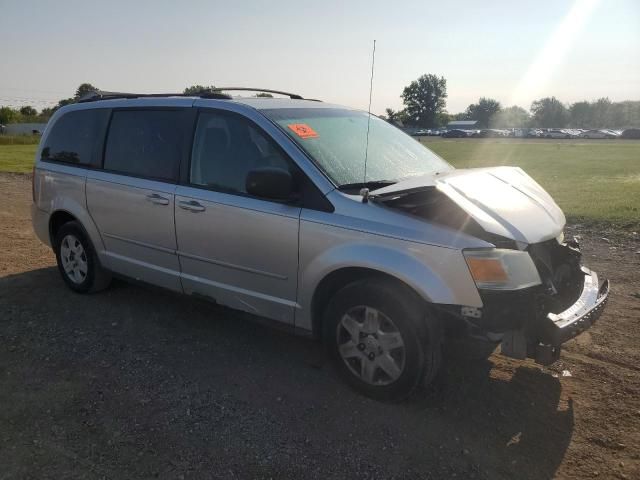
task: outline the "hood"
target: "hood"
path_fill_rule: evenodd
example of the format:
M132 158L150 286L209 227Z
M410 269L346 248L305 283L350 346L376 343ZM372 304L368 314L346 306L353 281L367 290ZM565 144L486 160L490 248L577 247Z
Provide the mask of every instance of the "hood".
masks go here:
M476 169L457 169L435 175L414 177L374 191L371 196L386 198L436 188L454 202L481 226L487 232L528 244L537 243L557 237L562 231L566 221L563 213L547 192L521 169L517 167L496 167Z

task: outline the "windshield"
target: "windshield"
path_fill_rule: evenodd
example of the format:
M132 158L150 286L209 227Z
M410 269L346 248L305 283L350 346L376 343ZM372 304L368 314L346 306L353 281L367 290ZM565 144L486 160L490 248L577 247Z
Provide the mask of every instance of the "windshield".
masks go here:
M392 125L372 115L370 124L369 141L367 159L366 180L364 176L364 165L367 136L367 113L344 109L322 108L294 108L262 110L265 115L277 123L315 162L331 179L338 186L376 182L393 182L408 177L446 171L453 169L449 164L421 144Z

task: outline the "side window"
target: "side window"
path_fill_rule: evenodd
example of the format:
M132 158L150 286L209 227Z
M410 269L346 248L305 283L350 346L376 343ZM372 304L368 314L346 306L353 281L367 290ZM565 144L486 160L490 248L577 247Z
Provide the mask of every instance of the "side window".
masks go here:
M295 176L295 169L290 161L274 142L248 120L239 115L219 112L200 113L194 140L190 171L190 183L236 193L246 193L245 184L247 174L250 170L261 167L278 167L288 170Z
M73 111L65 114L55 123L47 137L46 144L43 148L41 156L42 160L62 162L88 166L89 165L98 166L97 146L101 143L103 134L109 115L109 109L92 109L86 110Z
M122 110L113 112L105 148L104 169L131 175L172 181L177 178L180 160L183 151L187 126L186 117L188 111L184 110Z

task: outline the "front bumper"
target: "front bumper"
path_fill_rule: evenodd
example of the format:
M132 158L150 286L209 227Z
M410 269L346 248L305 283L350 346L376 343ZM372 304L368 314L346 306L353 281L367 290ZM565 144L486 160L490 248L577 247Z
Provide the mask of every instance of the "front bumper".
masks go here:
M609 283L607 279L600 285L596 273L582 266L584 281L581 294L575 303L562 312L557 314L549 313L543 318L530 323L523 328L506 332L502 338L501 353L510 357L522 359L527 357L534 358L537 363L548 365L558 360L562 344L575 337L589 328L595 323L602 313L607 303L609 292Z

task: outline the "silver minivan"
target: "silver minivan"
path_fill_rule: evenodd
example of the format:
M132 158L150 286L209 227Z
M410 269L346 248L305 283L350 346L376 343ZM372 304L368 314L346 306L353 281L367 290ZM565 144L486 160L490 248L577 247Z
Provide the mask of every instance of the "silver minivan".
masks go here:
M221 90L196 96L95 93L79 103L59 109L50 121L37 151L33 180L33 225L37 236L54 250L63 280L74 292L87 293L107 288L113 274L206 299L278 322L301 334L321 338L337 368L351 385L373 398L392 400L407 397L417 386L431 381L439 368L443 343L450 333L464 333L501 343L501 354L549 365L558 359L562 344L586 329L601 315L610 287L581 264L578 243L562 236L566 218L548 194L518 167L457 169L389 123L360 111L285 94L291 98L233 98Z

